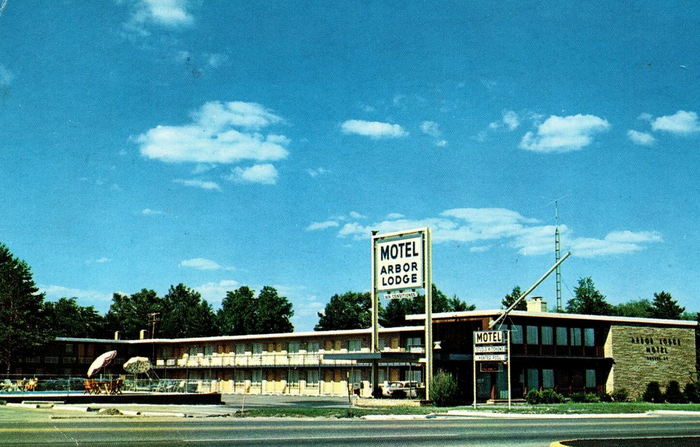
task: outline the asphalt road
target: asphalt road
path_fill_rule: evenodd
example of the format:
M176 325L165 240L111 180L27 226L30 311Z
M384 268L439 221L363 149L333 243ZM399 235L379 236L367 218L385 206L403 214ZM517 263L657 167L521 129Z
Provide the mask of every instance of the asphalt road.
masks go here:
M548 446L551 441L576 438L696 436L700 434L700 417L669 415L642 418L586 419L573 417L569 419L458 419L392 420L271 419L207 418L99 417L50 419L51 411L39 410L13 409L0 407L0 445L5 446L234 446L262 445L273 446L462 446ZM682 441L674 441L677 446L700 445Z

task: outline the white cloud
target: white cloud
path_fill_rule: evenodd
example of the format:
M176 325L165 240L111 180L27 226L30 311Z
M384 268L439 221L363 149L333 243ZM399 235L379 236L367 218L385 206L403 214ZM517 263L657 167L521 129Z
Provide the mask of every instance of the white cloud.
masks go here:
M562 117L553 115L538 126L536 132L529 131L523 137L520 143L520 148L532 151L545 153L566 152L580 149L591 144L593 135L607 130L611 125L606 120L593 115L584 115L578 114Z
M403 214L399 213L391 213L387 215L388 220L389 219L400 219L405 217Z
M155 210L148 208L146 208L141 211L141 214L149 216L159 215L163 215L166 213L164 212L159 210Z
M505 127L507 130L512 131L516 129L520 126L520 119L519 115L515 112L511 110L506 110L502 112L502 116L501 120L492 122L488 125L489 129L497 129Z
M285 136L273 134L264 135L258 132L262 128L281 122L281 118L258 104L235 101L226 103L216 101L206 103L198 110L192 113L193 122L182 126L159 125L136 137L142 155L148 158L171 163L181 162L204 163L235 163L243 160L274 161L286 158L288 153L285 147L290 143Z
M133 24L142 24L151 23L174 28L182 26L187 26L192 24L194 20L190 13L187 10L188 2L185 0L141 0L137 2L132 18Z
M369 238L372 230L384 233L427 227L432 228L432 238L435 243L455 242L473 244L469 249L471 253L481 253L489 250L492 246L483 242L497 241L516 250L522 255L528 256L552 254L555 226L543 224L536 219L526 217L515 211L501 208L460 208L443 211L438 217L415 220L403 218L392 218L367 225L356 222L345 223L338 231L338 237L360 240ZM644 250L649 244L663 242L662 236L658 233L651 231L636 232L628 230L610 232L604 238L575 237L572 230L562 224L559 228L562 236L562 248L571 250L577 256L589 258L608 255L623 254Z
M207 61L208 66L212 68L218 68L225 64L229 59L228 55L224 54L216 53L210 54L205 54Z
M316 177L322 175L328 174L330 171L327 169L320 167L318 168L311 168L306 170L307 173L312 177Z
M511 131L519 127L520 123L520 120L517 113L513 111L504 111L502 121L505 126Z
M445 147L448 143L446 139L441 139L442 133L439 127L439 124L433 121L423 121L420 126L420 128L423 133L432 137L435 139L434 144L439 147Z
M339 225L338 221L329 220L328 221L318 222L311 223L310 225L306 227L306 231L313 231L322 230L334 227L338 227Z
M398 138L407 136L409 134L400 126L401 125L381 122L358 120L347 120L341 124L341 129L344 134L355 134L369 137L373 139L390 138Z
M239 282L232 280L223 280L216 282L211 282L203 284L194 288L202 297L204 299L214 307L219 307L225 297L227 292L235 290L240 286Z
M202 258L194 258L190 259L184 260L179 263L179 267L186 267L195 269L200 270L235 270L235 267L226 267L221 265L214 261L208 259Z
M0 87L8 87L14 78L14 75L4 66L0 63Z
M81 305L95 305L91 303L103 304L108 303L112 300L112 295L92 290L86 290L55 285L50 285L46 286L40 285L39 288L48 297L53 299L77 297Z
M261 164L259 165L255 165L245 168L236 167L232 170L230 175L226 177L227 180L240 183L256 183L272 185L277 183L278 173L275 167L271 164Z
M634 130L628 130L627 135L628 137L633 143L638 145L649 146L654 144L656 140L651 134Z
M99 264L111 262L111 259L106 257L102 257L93 261L94 263L98 263Z
M360 213L355 211L351 211L349 214L349 217L353 219L362 219L366 218L366 216Z
M196 179L174 179L173 182L187 186L199 188L207 190L221 190L220 186L216 183L211 181L204 181Z
M433 137L437 138L441 136L441 132L439 128L439 124L433 121L423 121L420 126L421 131L425 134Z
M656 118L651 123L652 130L657 131L663 131L675 134L684 135L700 131L700 123L696 112L679 110L675 114Z

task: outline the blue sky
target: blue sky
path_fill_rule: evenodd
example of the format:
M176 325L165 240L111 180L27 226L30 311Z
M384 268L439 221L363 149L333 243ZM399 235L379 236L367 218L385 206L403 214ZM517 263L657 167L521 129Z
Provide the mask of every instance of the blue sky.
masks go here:
M209 2L177 0L59 1L0 1L0 186L0 240L32 267L35 279L50 299L77 295L81 304L107 311L113 292L132 293L146 287L165 293L170 285L182 282L196 289L217 308L227 289L273 285L294 303L296 330L310 330L331 294L369 289L369 233L427 226L433 229L434 280L440 289L485 309L497 307L514 285L528 287L553 263L554 201L558 200L563 249L574 254L562 267L564 301L571 297L579 277L590 276L612 304L652 296L666 289L689 311L698 311L700 241L697 236L699 175L700 101L698 54L700 8L693 2L474 2L370 1ZM550 278L536 291L554 305L554 281Z

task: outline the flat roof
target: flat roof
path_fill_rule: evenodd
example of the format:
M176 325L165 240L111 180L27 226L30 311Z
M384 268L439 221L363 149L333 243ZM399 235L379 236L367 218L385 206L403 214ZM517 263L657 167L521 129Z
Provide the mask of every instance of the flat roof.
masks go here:
M316 331L262 334L232 335L204 337L176 338L163 338L131 340L124 340L66 337L56 337L56 341L73 342L88 342L108 344L114 343L121 344L140 344L163 343L199 343L210 342L243 341L265 339L307 338L360 335L371 335L371 328L364 329L337 330L331 331ZM424 331L424 326L422 325L385 328L379 328L379 333L387 333L420 331Z
M698 326L698 322L690 320L680 320L614 316L608 316L577 314L550 312L531 312L514 310L509 313L509 316L516 317L525 317L591 321L595 321L615 323L639 324L673 326L695 327ZM433 321L451 319L455 319L498 318L503 312L503 310L477 310L473 311L433 313ZM406 315L406 320L411 321L425 320L425 314Z

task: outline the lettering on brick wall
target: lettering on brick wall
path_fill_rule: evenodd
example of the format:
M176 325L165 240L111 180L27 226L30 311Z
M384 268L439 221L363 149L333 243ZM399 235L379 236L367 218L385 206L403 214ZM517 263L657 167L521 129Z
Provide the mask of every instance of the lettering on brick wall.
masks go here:
M632 336L629 341L633 344L644 345L644 350L645 358L650 361L665 361L669 360L669 347L676 346L681 347L681 341L679 338L646 336Z

